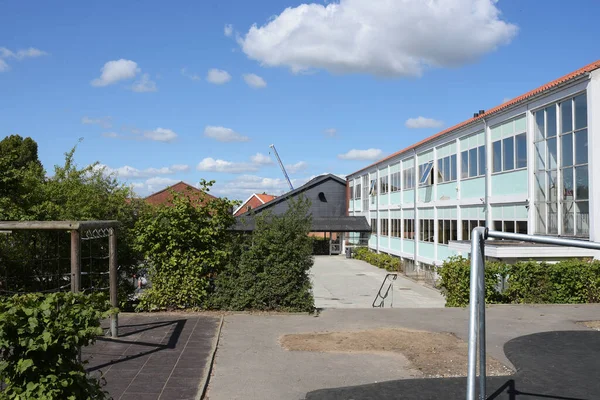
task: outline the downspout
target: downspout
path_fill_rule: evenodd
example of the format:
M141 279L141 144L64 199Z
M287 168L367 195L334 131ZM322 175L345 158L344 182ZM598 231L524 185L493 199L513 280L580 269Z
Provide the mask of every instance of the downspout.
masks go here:
M414 181L413 186L413 211L414 239L414 256L415 268L418 263L418 252L419 242L420 228L418 223L417 204L418 195L417 192L418 188L417 169L417 157L416 148L413 148L413 177Z
M485 183L484 200L484 204L486 223L486 227L491 228L491 218L492 218L490 206L489 201L491 189L491 180L490 178L492 157L491 150L492 152L491 143L491 134L489 134L487 122L485 116L482 119L484 126L484 132L485 152L486 156L485 171Z

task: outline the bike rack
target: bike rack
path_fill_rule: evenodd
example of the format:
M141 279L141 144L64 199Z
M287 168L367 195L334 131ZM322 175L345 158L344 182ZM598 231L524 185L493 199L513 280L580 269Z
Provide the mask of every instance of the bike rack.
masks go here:
M471 241L470 295L469 307L468 356L467 389L466 400L476 400L476 386L477 378L476 374L477 354L479 354L479 399L484 400L486 396L486 365L485 282L484 267L485 255L485 240L489 238L504 239L546 244L600 250L600 243L587 241L552 237L539 236L491 231L483 227L477 227L472 230ZM479 353L476 352L479 343Z

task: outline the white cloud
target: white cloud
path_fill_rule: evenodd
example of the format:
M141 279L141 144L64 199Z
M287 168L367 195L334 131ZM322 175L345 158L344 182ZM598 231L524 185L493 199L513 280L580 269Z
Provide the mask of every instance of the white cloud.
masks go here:
M108 129L112 127L112 117L108 116L104 117L94 118L86 116L84 116L81 120L81 124L86 124L97 125L105 129Z
M240 134L229 128L218 126L206 126L204 132L204 136L215 139L221 142L246 142L250 140L250 138L246 136Z
M238 173L253 172L258 170L258 166L250 163L239 162L235 162L227 161L219 159L215 159L208 157L210 158L204 158L197 166L197 170L201 171L210 172L216 172L231 173L235 174Z
M259 165L268 165L273 164L273 160L267 155L265 155L261 153L256 153L255 155L251 156L250 160L251 158L252 163Z
M150 140L164 142L170 142L175 140L178 136L173 130L159 127L151 131L144 131L144 137Z
M48 55L48 53L39 49L31 47L27 49L21 49L15 52L10 50L5 47L0 47L0 73L8 71L11 68L5 60L6 59L13 59L19 61L21 61L27 58L35 58L43 56Z
M274 195L280 195L289 191L289 187L287 181L282 178L271 178L245 174L224 183L217 182L213 188L213 193L220 196L226 196L235 199L244 200L252 194L265 192ZM307 182L309 178L293 179L291 181L294 187L298 187Z
M244 81L251 87L259 89L264 88L268 85L267 84L263 78L255 74L244 74L243 77Z
M136 62L130 60L120 59L107 62L101 69L101 76L91 81L91 85L97 87L101 87L113 84L121 80L132 79L141 71Z
M172 165L171 168L173 171L180 172L186 172L190 170L190 166L189 165L181 164L174 164L176 165Z
M229 24L226 24L224 27L224 35L228 37L231 37L233 34L233 25Z
M231 79L231 75L226 71L213 68L208 71L207 78L206 78L208 82L219 85L224 84L230 81Z
M380 149L370 148L372 149L361 150L353 149L344 154L340 154L337 156L339 159L350 160L374 160L380 158L382 154L382 150Z
M134 82L131 88L132 91L140 93L147 92L153 92L157 91L156 83L150 79L150 75L148 73L144 73L139 81Z
M201 78L199 75L193 73L189 73L186 68L182 68L181 70L181 74L185 77L186 77L194 81L198 81L202 79Z
M105 132L101 134L103 135L101 136L109 138L116 138L120 136L115 132Z
M324 130L324 133L326 136L333 137L337 135L337 129L333 128L329 128Z
M262 26L253 25L244 37L239 37L238 42L246 55L266 66L286 66L296 73L314 69L324 69L334 73L365 73L387 77L420 76L426 67L453 67L471 63L501 45L508 44L517 33L518 27L502 20L500 11L496 6L497 0L450 0L438 1L406 0L402 1L340 0L326 5L311 3L287 8Z
M169 167L153 168L140 169L126 165L118 168L113 168L103 165L99 165L99 168L103 168L107 174L113 174L122 179L137 179L148 178L159 175L172 175L181 172L186 172L190 170L190 165L176 164Z
M406 120L405 125L406 127L411 129L430 128L439 128L443 126L445 122L438 120L433 119L420 116L416 118L410 118Z
M285 167L286 171L290 174L295 174L302 171L306 170L308 168L308 164L307 163L303 161L296 162L298 163L287 165Z

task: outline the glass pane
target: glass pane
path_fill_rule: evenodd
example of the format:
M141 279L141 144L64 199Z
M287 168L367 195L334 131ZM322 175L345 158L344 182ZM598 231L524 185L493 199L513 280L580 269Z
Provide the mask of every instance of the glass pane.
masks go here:
M457 240L458 236L457 235L457 221L455 220L451 220L450 223L451 223L450 234L450 240Z
M552 138L547 140L548 154L547 168L550 169L556 169L557 163L557 145L556 138Z
M563 224L563 235L575 235L574 228L574 202L566 202L562 204L563 210L562 209Z
M553 104L552 106L546 108L546 134L548 138L556 136L556 108Z
M583 130L575 133L575 164L586 164L588 161L588 139L587 130Z
M546 203L538 203L535 205L536 221L536 233L546 234Z
M545 179L546 175L545 172L540 172L535 174L535 201L541 202L545 202L546 200L546 190Z
M556 202L557 200L557 183L556 181L557 175L556 171L549 171L547 174L548 182L547 180L547 185L548 201L551 202Z
M523 168L527 167L527 151L526 134L520 134L515 137L516 155L516 168Z
M444 181L447 182L451 180L451 172L450 157L446 157L442 160L444 161L443 171Z
M562 135L561 144L562 149L561 154L562 157L561 162L562 167L573 165L573 134L568 134L563 136Z
M516 233L523 234L527 234L527 228L528 224L527 221L516 221Z
M510 137L503 140L503 170L505 171L514 170L514 137Z
M587 127L587 102L586 95L582 93L582 95L575 97L574 101L575 105L575 129L579 129Z
M576 200L583 200L589 198L589 194L588 171L588 166L575 167Z
M441 244L445 243L444 240L444 221L442 220L438 220L438 243L442 243Z
M492 144L493 150L493 172L501 172L502 170L502 162L501 155L502 147L502 143L499 139L499 141L497 141Z
M560 103L561 117L561 133L569 132L573 130L572 111L572 104L571 100Z
M540 142L535 145L536 159L536 169L539 170L545 170L546 163L545 160L545 155L546 143L544 142Z
M542 110L535 113L535 140L537 141L541 140L545 137L544 120L544 111Z
M478 149L479 159L478 164L479 162L479 173L478 173L480 176L485 175L486 161L486 159L485 146L480 146Z
M504 232L514 233L515 231L515 222L513 221L504 221Z
M473 177L477 176L478 171L477 164L477 148L474 148L469 150L469 177Z
M502 221L493 221L493 226L495 231L502 231Z
M558 234L558 215L557 204L553 203L549 203L548 206L548 233L551 234Z
M456 154L455 154L450 157L451 171L451 180L453 180L453 181L457 179L457 158Z
M462 152L461 153L461 179L468 178L468 151L464 151Z
M585 202L577 202L576 205L575 215L576 227L576 234L582 236L589 236L589 205L587 201Z
M562 170L562 177L563 183L562 192L562 200L573 200L573 194L574 196L573 187L573 168L566 168Z
M442 159L438 159L438 183L443 183L444 181L444 160Z
M470 236L469 225L468 221L464 221L463 219L462 224L462 240L470 240Z

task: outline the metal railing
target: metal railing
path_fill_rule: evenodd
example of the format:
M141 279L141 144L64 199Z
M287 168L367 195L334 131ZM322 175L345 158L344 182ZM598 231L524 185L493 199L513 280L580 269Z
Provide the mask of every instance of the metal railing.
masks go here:
M390 292L390 288L392 291L392 296L391 300L390 307L393 307L393 285L396 280L398 275L394 273L390 274L386 274L386 275L371 306L377 308L383 308L384 306L385 300ZM385 292L386 293L382 293L382 289L389 280L389 284ZM376 302L380 299L379 303Z
M470 299L469 307L468 354L467 389L467 400L477 400L477 378L479 378L479 399L484 400L486 396L486 360L485 285L484 263L485 259L485 240L489 238L503 239L563 246L600 250L600 243L581 240L567 239L555 237L539 236L491 231L483 227L473 228L471 239ZM477 363L477 355L479 355L479 376L476 375Z

